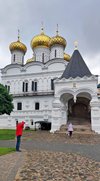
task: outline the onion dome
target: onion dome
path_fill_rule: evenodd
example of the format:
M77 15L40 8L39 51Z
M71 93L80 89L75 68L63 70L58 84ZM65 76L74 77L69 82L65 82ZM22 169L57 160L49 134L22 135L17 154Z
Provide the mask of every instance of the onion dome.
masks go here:
M48 49L49 45L50 37L44 34L43 29L42 27L41 31L42 29L41 34L38 35L34 37L33 38L31 41L31 45L32 49L36 48L37 47L47 47Z
M69 57L71 56L65 53L64 54L64 60L68 61L69 62L71 57Z
M58 35L58 26L57 24L57 29L56 34L57 32L56 36L52 37L49 44L50 46L50 47L56 44L62 45L65 49L67 43L66 42L66 41L63 37Z
M9 48L11 52L15 50L19 50L25 53L24 54L26 53L27 49L27 48L20 40L19 33L18 36L18 40L16 42L12 42L9 47Z
M65 49L66 45L66 40L62 37L58 35L56 35L56 36L51 38L50 43L49 42L50 47L56 44L58 44L64 46Z

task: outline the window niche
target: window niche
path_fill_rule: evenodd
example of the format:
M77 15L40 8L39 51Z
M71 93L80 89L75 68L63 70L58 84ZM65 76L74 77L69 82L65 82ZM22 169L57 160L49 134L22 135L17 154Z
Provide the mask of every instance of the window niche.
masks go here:
M22 110L22 104L23 103L19 102L17 104L17 110Z
M32 81L32 91L36 92L37 90L37 81Z
M55 59L57 56L57 50L55 50Z
M42 61L44 64L44 53L42 53Z
M51 90L54 90L54 79L51 79Z
M13 58L14 63L15 61L16 55L14 53Z
M24 81L23 83L23 87L22 88L23 92L28 92L28 81Z
M6 88L9 93L10 91L10 85L5 85L5 89Z
M39 102L36 102L35 105L35 110L39 110L40 107Z

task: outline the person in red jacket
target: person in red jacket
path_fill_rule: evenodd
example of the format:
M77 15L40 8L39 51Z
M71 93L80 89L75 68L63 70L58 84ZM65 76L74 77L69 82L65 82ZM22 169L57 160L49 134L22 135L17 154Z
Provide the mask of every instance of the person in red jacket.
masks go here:
M21 141L21 138L24 126L25 122L23 121L21 122L16 124L16 135L17 139L16 146L16 151L20 151L22 150L19 150Z

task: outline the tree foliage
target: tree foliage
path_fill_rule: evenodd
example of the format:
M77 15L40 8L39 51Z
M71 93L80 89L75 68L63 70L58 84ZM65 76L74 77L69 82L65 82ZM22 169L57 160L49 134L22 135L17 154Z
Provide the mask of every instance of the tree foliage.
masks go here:
M0 85L0 115L5 114L11 115L10 114L14 107L12 102L13 100L12 95L10 95L6 88L1 84Z

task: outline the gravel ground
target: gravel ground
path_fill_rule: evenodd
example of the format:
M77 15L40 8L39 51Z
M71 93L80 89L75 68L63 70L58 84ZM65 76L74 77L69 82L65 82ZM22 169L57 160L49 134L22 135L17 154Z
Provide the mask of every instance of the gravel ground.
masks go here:
M34 150L27 153L26 159L26 163L23 168L24 169L21 169L15 180L16 181L60 181L100 181L100 163L96 162L92 160L77 154L57 152L41 151Z
M62 133L51 134L47 132L35 131L37 132L25 132L22 137L21 149L25 149L20 153L13 153L0 157L0 181L100 181L100 135L94 134L73 134L73 137L70 139L66 133L60 134ZM16 141L0 141L0 146L14 147ZM23 163L20 161L24 159Z
M23 168L19 171L16 177L15 181L69 181L100 181L100 161L99 163L100 157L100 137L99 135L89 134L86 135L82 134L74 134L72 138L71 139L65 134L51 134L47 132L38 132L38 131L33 134L32 132L30 133L24 133L22 146L28 151L26 155L26 163Z

